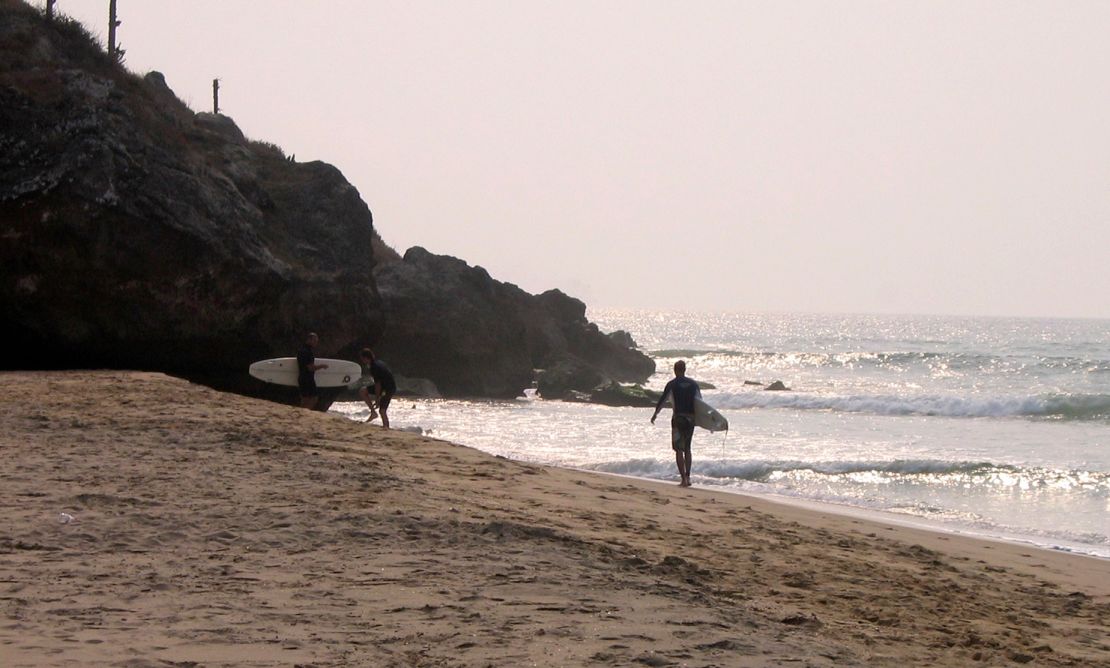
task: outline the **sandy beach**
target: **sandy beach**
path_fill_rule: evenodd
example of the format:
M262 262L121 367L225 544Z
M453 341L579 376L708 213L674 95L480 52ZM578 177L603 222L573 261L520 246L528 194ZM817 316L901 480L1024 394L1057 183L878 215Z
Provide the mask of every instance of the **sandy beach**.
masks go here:
M56 372L0 374L5 397L0 422L0 666L564 666L591 665L704 666L985 665L1104 666L1110 664L1110 561L897 526L744 496L518 463L445 442L212 390L159 374L131 372Z

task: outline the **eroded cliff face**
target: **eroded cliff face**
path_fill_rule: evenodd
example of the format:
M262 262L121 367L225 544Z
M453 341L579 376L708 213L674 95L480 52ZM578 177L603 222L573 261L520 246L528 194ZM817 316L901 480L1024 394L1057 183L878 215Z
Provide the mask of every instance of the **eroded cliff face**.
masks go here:
M18 355L4 364L26 368L123 367L168 371L232 389L250 389L244 371L251 360L290 354L307 328L322 333L321 354L340 354L381 336L383 318L373 276L371 211L337 169L324 163L292 163L275 146L248 141L228 117L192 112L174 96L158 72L139 78L118 67L72 24L49 23L30 7L5 0L0 6L0 292L6 334L15 338Z

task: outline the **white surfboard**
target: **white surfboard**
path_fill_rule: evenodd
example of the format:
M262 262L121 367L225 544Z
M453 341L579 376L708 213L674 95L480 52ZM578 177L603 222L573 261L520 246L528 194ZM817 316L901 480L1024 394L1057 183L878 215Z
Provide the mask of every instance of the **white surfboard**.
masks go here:
M298 387L298 366L296 357L288 357L258 361L249 366L249 375L265 382L286 386ZM351 361L325 358L316 358L314 363L328 365L327 369L318 369L315 373L316 386L325 388L349 386L361 377L362 369L359 364Z
M715 409L706 403L699 397L695 397L695 426L703 428L712 432L721 431L727 431L729 427L728 420ZM673 407L673 403L669 397L664 405Z
M727 431L729 427L727 419L715 409L707 404L701 398L695 397L695 426L704 428L712 432L721 431Z

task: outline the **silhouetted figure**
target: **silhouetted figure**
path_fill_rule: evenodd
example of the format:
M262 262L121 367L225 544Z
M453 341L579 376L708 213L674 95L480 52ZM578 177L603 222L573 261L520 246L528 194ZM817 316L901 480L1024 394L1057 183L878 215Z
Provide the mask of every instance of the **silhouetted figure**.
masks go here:
M319 340L318 334L309 333L303 345L297 354L298 374L298 385L300 393L301 406L305 408L314 409L319 399L319 395L314 376L316 370L329 368L327 364L315 364L314 350L318 346Z
M691 485L690 478L692 459L691 445L695 424L695 399L701 396L700 388L696 382L685 376L686 366L685 362L681 360L675 363L674 368L675 378L668 382L651 418L652 425L669 396L672 401L673 412L671 421L672 431L672 446L676 456L676 463L681 480L680 486L687 487Z

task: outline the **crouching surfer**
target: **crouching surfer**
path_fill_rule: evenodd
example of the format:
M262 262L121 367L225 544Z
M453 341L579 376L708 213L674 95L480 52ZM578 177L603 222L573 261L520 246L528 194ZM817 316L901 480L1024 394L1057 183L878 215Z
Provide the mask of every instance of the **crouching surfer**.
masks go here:
M360 361L363 367L363 377L360 383L359 396L370 407L370 415L366 422L374 420L380 414L384 428L389 429L388 407L397 389L395 378L386 364L375 356L371 348L363 348L360 352ZM373 398L371 398L370 388L373 384Z

